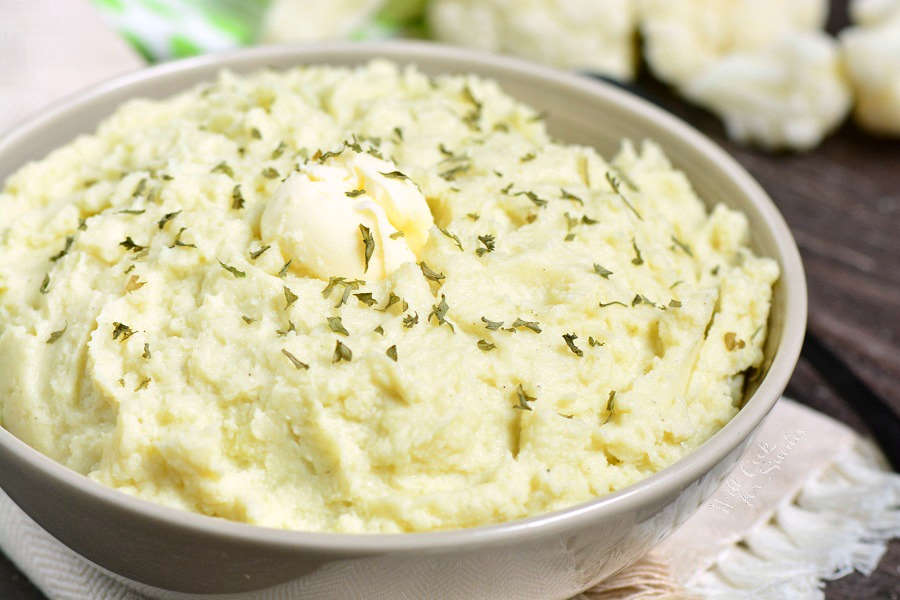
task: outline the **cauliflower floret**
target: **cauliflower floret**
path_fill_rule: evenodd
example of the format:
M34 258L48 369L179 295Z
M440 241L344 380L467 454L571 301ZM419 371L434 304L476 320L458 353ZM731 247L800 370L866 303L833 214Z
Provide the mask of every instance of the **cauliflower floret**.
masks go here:
M763 51L732 54L716 63L688 82L683 91L688 98L716 112L725 122L729 135L738 141L755 143L769 149L789 148L799 150L808 149L818 144L826 134L843 120L850 108L852 97L842 71L838 49L834 40L822 32L807 32L788 35Z
M640 0L639 9L646 61L655 75L666 82L679 86L731 53L760 50L772 44L788 33L821 29L827 14L827 0Z
M636 0L436 0L431 3L428 14L429 27L437 39L450 43L489 51L513 54L562 68L585 69L627 81L634 76L636 60L635 36L636 30Z
M851 13L858 26L844 30L840 37L844 60L857 100L854 116L860 125L872 131L891 135L900 136L900 0L858 0L851 5Z
M302 2L295 0L274 0L270 5L265 15L261 30L261 40L267 42L306 41L344 37L360 26L384 4L385 0L332 0L320 2Z
M900 18L900 0L853 0L850 5L849 9L853 22L858 25L870 26L884 24L890 21Z

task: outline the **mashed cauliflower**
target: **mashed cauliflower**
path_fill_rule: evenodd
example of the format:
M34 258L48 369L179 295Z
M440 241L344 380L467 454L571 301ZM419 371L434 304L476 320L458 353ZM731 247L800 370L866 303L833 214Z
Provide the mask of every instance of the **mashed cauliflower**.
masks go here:
M685 178L653 143L625 144L611 162L589 148L554 142L533 110L504 94L494 82L459 75L431 79L413 69L376 62L354 69L311 67L241 76L223 72L217 81L162 101L131 100L97 129L10 176L0 197L0 404L3 426L41 452L102 484L173 507L276 528L352 532L406 532L475 526L554 510L629 486L688 454L733 417L741 403L744 372L760 364L776 264L749 251L747 219L719 204L708 212Z

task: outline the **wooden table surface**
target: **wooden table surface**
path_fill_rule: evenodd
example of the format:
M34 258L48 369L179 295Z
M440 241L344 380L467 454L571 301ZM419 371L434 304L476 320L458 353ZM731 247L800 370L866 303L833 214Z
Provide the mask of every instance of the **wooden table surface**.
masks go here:
M900 415L900 204L900 140L876 139L848 123L815 150L805 154L769 154L738 146L727 139L717 118L682 101L668 89L648 76L645 70L634 89L694 125L734 155L766 188L789 223L802 253L808 279L810 302L809 329L843 360ZM856 573L826 585L827 600L900 599L900 540L894 540L876 572L867 578ZM866 427L848 406L852 399L838 398L806 360L801 360L787 392L793 397L864 432ZM4 600L41 600L45 599L0 553L0 597ZM834 1L828 30L835 33L846 24L846 1Z

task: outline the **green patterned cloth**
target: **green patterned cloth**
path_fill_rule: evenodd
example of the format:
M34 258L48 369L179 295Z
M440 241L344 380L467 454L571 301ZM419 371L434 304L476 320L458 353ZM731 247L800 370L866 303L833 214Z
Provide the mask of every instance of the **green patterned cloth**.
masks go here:
M150 63L255 44L258 39L270 0L93 0L106 22L115 29ZM386 0L370 19L350 33L349 39L356 40L382 39L402 35L424 36L423 16L424 2L420 0ZM295 0L298 2L327 0Z

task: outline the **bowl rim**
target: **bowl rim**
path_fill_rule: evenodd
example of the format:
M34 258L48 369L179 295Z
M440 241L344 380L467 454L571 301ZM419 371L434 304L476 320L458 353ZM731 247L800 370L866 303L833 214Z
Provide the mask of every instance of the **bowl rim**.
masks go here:
M300 45L272 45L210 54L139 69L106 80L58 100L31 117L0 134L0 155L9 152L44 124L65 116L69 110L146 80L213 67L228 68L254 62L261 69L268 59L296 58L299 64L328 64L322 54L364 62L381 56L402 63L415 63L419 59L457 60L460 73L474 63L530 79L538 79L605 99L655 123L715 162L729 179L746 193L771 233L780 254L781 280L787 284L783 332L770 367L761 383L734 418L694 451L666 468L622 490L552 512L511 521L454 530L407 533L348 533L283 530L222 519L160 505L100 484L41 454L0 426L0 450L9 453L20 463L99 504L131 513L134 517L206 536L288 550L311 549L328 554L376 552L406 553L511 543L582 527L616 513L624 514L665 495L684 488L711 469L753 432L779 399L799 358L807 321L807 296L805 276L798 248L783 217L765 191L739 163L713 141L671 113L610 83L535 64L521 59L427 42L409 41L331 42Z

